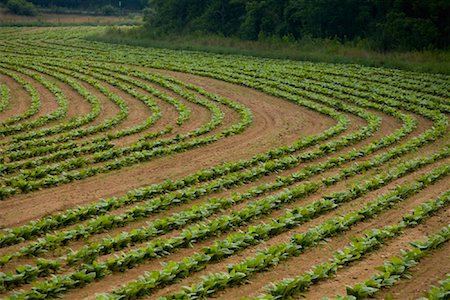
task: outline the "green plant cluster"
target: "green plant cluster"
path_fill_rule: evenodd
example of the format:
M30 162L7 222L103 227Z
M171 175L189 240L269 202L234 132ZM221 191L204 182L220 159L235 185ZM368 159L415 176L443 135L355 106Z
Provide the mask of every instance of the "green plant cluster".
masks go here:
M8 106L10 102L10 91L7 85L3 84L0 84L0 112L4 111Z
M380 272L374 275L369 279L363 282L347 288L347 296L343 299L357 299L370 297L376 294L380 289L394 285L402 277L406 275L409 269L417 265L421 259L428 255L433 250L437 248L450 239L450 224L445 226L438 232L430 236L425 240L419 240L410 243L412 247L411 249L402 251L401 255L392 258L388 261L378 268ZM342 299L342 297L338 297L338 299Z
M376 250L389 239L401 235L405 229L415 226L440 210L446 207L450 204L450 191L447 191L436 199L430 200L416 207L410 214L403 216L403 220L396 224L386 226L379 229L371 229L365 232L360 236L352 239L351 243L343 249L337 250L329 261L316 265L303 274L293 278L288 278L272 284L266 287L267 293L254 298L255 299L285 299L307 290L311 286L335 274L343 267L353 262L363 258L366 254ZM373 295L364 295L360 294L357 298L362 297L371 296Z
M439 282L439 286L434 286L429 290L425 292L425 297L421 298L420 299L420 300L424 300L426 299L431 300L435 300L444 299L450 295L450 273L445 275L445 279Z
M9 11L14 14L18 15L31 16L36 16L38 13L38 11L34 4L30 2L25 0L7 0L6 2L6 6Z

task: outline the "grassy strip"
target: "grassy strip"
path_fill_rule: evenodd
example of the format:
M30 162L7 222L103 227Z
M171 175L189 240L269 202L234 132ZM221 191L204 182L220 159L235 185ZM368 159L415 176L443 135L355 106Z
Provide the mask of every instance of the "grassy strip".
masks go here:
M115 28L91 35L86 39L96 41L146 47L179 50L191 50L222 54L227 54L270 58L287 59L304 61L349 64L358 64L373 67L383 67L413 71L433 73L450 74L450 51L424 51L402 52L378 52L371 50L366 46L356 43L341 43L335 40L325 39L305 39L295 42L285 41L278 39L270 39L259 41L244 41L237 38L232 38L210 35L172 35L154 38L147 36L136 28Z

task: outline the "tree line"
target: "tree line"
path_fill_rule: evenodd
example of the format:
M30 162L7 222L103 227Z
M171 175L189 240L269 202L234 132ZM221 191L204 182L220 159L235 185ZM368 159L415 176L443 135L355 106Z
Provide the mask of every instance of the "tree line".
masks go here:
M40 7L52 7L52 6L69 8L73 9L90 8L95 8L102 7L108 5L115 7L122 7L127 9L131 9L138 10L143 9L146 4L146 0L94 0L96 1L88 0L27 0Z
M450 44L450 1L446 0L149 0L145 13L145 23L147 30L159 33L190 33L194 32L218 34L225 36L235 36L249 40L255 40L267 37L279 37L291 40L298 40L304 38L334 38L344 41L358 39L368 40L375 47L381 50L403 49L448 48Z
M43 8L52 9L56 11L63 9L74 10L87 10L100 12L105 11L108 15L108 12L112 14L119 11L119 9L132 10L141 10L147 5L147 0L94 0L96 1L88 0L0 0L0 3L3 4L13 13L21 15L33 15L37 14L39 8Z

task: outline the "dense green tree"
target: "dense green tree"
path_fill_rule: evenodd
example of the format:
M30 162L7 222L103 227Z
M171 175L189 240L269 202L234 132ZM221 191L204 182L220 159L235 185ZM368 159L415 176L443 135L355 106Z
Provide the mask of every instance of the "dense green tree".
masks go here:
M148 7L146 11L145 18L148 27L159 28L163 29L165 31L172 31L193 30L194 24L199 22L199 19L205 12L208 0L149 0Z
M6 6L11 13L19 15L32 16L34 16L38 14L36 7L31 3L24 0L9 0L6 2Z
M196 28L200 30L220 34L227 36L236 34L239 30L241 22L241 18L245 15L245 5L244 1L236 0L232 1L226 0L218 0L216 1L208 1L209 3L207 5L198 25L202 25L202 28Z
M242 20L240 31L241 36L248 39L255 39L261 36L280 35L285 24L283 16L284 9L287 1L283 0L250 0L245 2L244 0L246 12Z

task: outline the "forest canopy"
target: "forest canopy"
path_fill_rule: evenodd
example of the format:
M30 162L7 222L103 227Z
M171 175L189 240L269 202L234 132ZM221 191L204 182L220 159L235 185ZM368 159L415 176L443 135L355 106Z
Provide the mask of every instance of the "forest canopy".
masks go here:
M235 36L249 40L255 40L266 37L279 37L294 40L305 38L334 38L344 41L358 39L365 39L371 42L373 46L381 50L402 49L448 48L450 43L450 1L446 0L149 0L145 13L145 22L147 30L160 33L190 33L195 32L217 34L225 36Z

